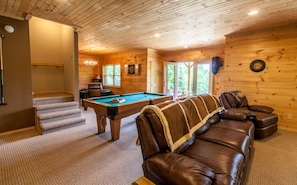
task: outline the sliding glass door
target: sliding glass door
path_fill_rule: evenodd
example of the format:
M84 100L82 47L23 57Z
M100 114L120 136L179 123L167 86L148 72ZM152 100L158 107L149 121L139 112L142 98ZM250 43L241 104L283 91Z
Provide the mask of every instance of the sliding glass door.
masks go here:
M211 93L212 89L211 63L210 61L198 62L190 61L192 62L187 62L167 63L165 64L164 87L164 92L171 95L175 98L180 98L200 94Z
M165 67L164 82L164 91L165 93L173 96L174 97L175 97L176 91L177 87L176 89L177 84L176 81L176 77L175 75L177 72L176 64L174 63L166 63L164 67Z

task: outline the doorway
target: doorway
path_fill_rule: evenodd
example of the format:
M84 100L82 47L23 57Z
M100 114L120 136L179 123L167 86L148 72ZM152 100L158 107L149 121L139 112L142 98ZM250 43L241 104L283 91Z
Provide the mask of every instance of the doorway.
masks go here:
M211 60L207 60L203 61L197 61L175 62L176 63L171 62L165 63L164 70L165 74L164 75L164 93L172 95L176 99L196 95L210 93L212 92L212 83L211 64Z

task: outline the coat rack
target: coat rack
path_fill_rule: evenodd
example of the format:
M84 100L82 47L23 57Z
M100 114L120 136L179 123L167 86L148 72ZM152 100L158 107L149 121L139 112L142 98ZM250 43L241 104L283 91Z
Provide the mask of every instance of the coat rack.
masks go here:
M5 103L4 94L4 81L3 66L3 56L2 43L2 39L6 36L2 35L0 37L0 84L1 82L0 87L0 105L5 105L8 103Z

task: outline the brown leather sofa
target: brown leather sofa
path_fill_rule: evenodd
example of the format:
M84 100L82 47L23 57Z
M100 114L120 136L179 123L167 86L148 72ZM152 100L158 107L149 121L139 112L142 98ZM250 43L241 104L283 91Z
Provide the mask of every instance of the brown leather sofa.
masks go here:
M153 182L158 185L163 185L167 184L174 185L200 185L204 184L219 185L245 184L248 175L249 167L252 158L254 135L254 125L251 121L246 120L247 114L243 113L230 114L224 113L225 117L229 116L229 119L220 119L222 108L216 97L209 95L202 95L179 101L170 101L155 105L150 105L143 108L136 120L139 141L141 148L144 161L142 165L144 176Z
M250 119L254 122L255 128L255 139L262 139L267 137L271 135L276 132L277 132L277 129L278 115L273 113L274 109L270 107L261 105L249 105L246 97L245 94L238 90L233 90L235 91L230 91L221 93L219 97L219 100L222 106L229 111L245 111L248 115L249 113Z

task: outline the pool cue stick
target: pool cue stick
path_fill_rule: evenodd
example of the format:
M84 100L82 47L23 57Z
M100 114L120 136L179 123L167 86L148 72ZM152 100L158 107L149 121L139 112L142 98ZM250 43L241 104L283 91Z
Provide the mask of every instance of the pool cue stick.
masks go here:
M0 104L7 104L4 101L4 80L3 65L3 59L2 50L3 52L2 47L2 39L6 36L2 35L0 37L0 79L1 85L0 98L1 98L0 100Z

